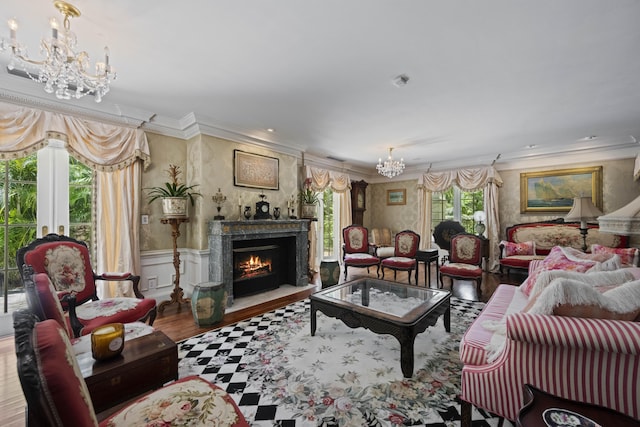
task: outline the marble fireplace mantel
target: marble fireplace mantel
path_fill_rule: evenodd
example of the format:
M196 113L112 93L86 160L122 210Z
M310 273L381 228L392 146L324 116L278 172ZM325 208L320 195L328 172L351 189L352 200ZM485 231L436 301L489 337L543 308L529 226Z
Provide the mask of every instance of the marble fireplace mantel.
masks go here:
M208 232L209 252L209 281L224 283L228 296L228 306L233 305L233 242L286 237L295 237L296 254L295 265L295 283L289 283L296 286L308 286L308 236L310 220L252 220L236 221L214 220L209 222Z

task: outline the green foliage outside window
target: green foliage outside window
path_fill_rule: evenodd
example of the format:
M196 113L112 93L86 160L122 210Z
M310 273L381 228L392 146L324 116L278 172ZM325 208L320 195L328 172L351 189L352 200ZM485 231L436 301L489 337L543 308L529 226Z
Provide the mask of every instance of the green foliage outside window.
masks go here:
M473 215L474 211L483 210L483 190L479 190L470 192L463 191L459 191L460 217L457 219L455 214L456 192L452 187L443 192L436 192L432 193L432 221L431 226L432 230L441 222L447 220L455 220L461 223L467 232L474 233L474 222Z
M8 312L8 294L23 291L16 263L16 254L18 249L28 244L36 238L38 196L37 191L37 155L34 154L24 158L12 160L0 161L0 284L1 296L4 301L3 311ZM86 242L91 247L93 224L93 191L94 173L90 168L69 157L69 206L70 230L65 230L65 234Z
M323 199L323 204L324 208L323 213L323 257L333 257L334 239L334 232L333 234L334 224L333 199L333 191L328 187L321 195Z

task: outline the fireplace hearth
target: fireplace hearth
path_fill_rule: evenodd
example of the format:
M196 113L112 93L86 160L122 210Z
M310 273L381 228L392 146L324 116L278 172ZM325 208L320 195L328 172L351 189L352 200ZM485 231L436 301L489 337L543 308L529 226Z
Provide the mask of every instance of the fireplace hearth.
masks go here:
M308 238L309 220L273 220L223 221L214 220L209 222L209 280L213 282L223 282L228 295L228 306L232 305L235 297L254 294L277 288L283 284L305 287L308 283Z

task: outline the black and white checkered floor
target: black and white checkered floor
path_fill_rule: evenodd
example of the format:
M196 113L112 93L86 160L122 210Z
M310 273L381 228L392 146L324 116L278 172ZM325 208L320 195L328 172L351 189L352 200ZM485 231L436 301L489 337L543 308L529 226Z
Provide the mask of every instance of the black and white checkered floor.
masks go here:
M317 421L313 423L303 419L293 417L292 412L281 405L276 405L270 395L265 395L248 381L249 375L243 364L244 351L257 332L261 333L282 323L283 319L309 310L309 300L304 300L274 311L185 340L179 344L180 377L196 374L216 384L230 393L251 425L256 426L281 426L286 427L318 425L332 425ZM434 427L459 426L459 402L453 403L446 412L438 412L436 418L419 425ZM483 306L479 303L452 298L452 315L476 317ZM498 426L501 419L483 411L474 409L473 416L473 427L481 427ZM512 426L510 422L505 420L503 426Z

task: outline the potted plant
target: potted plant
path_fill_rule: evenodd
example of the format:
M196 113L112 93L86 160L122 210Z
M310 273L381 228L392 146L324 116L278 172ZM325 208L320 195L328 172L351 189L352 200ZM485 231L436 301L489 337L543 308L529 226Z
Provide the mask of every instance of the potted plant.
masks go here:
M163 186L159 186L147 188L148 192L148 202L151 203L157 199L161 199L164 216L169 218L182 217L187 216L187 199L189 199L193 207L195 201L195 197L202 196L200 193L193 190L199 185L197 184L187 186L186 184L180 183L179 177L182 172L179 166L173 165L169 165L169 169L166 171L170 178L170 182L165 182Z
M317 205L319 202L319 193L311 189L311 179L307 178L304 182L303 188L301 191L299 196L301 205L301 218L317 218Z

